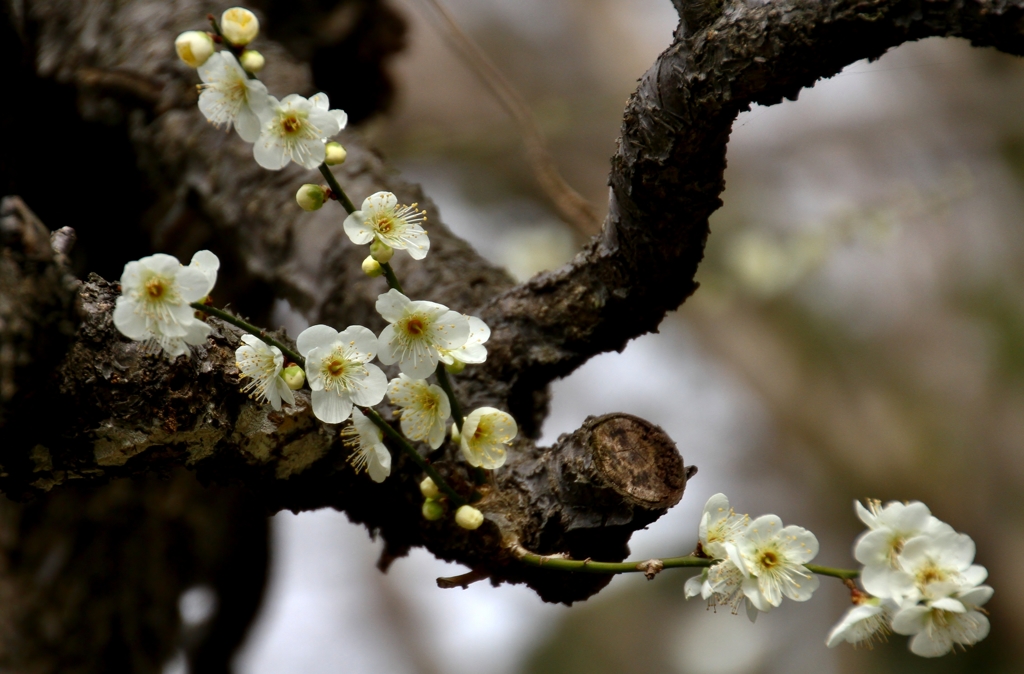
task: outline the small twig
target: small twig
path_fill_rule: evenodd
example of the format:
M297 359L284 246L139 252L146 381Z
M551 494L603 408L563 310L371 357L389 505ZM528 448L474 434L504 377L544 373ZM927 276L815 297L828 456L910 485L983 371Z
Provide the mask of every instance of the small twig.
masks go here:
M267 331L249 323L223 310L198 302L194 302L189 305L197 310L217 317L222 320L258 337L265 342L280 349L283 355L305 369L305 358L300 355L284 344L267 335Z
M327 181L332 193L350 215L357 210L353 203L342 188L326 163L322 163L318 169Z
M476 570L472 570L468 572L457 576L449 577L440 577L436 579L437 586L442 589L452 589L459 587L466 590L470 584L490 578L488 573Z

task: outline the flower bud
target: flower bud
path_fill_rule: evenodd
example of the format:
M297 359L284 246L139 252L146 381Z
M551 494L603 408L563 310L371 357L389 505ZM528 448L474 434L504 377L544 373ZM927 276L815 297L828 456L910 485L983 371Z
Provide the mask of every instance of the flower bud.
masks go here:
M259 31L259 23L257 18L250 10L240 7L235 7L227 10L222 14L220 25L222 35L234 46L243 46L249 44L257 35Z
M440 519L444 516L445 508L442 503L432 498L429 498L424 501L422 508L422 514L424 518L429 521L435 521Z
M388 263L393 256L394 252L394 249L386 244L375 238L374 240L370 245L370 256L382 264Z
M469 505L465 505L456 510L455 520L458 525L463 528L469 530L474 530L480 527L484 521L484 515L477 509Z
M347 152L341 144L335 141L331 141L326 144L326 156L325 163L330 166L342 164L347 159Z
M199 31L185 31L175 39L175 49L180 59L190 67L197 68L205 63L214 52L214 44L212 39L207 33Z
M440 491L434 481L430 477L426 477L419 485L421 492L426 499L437 499L440 495Z
M451 438L453 443L457 444L461 444L461 435L456 423L453 422L451 428Z
M324 204L326 197L326 191L322 186L313 184L305 184L296 192L296 200L298 204L303 210L310 211L319 210Z
M368 276L372 278L378 277L382 275L384 271L380 264L372 256L368 256L362 263L362 271Z
M265 64L265 59L260 52L253 50L247 50L241 55L240 64L244 69L250 73L256 73L262 70Z
M465 363L461 361L457 360L453 360L453 363L449 364L444 364L445 370L449 373L454 374L458 374L462 372L465 368Z
M296 364L292 364L281 371L280 375L291 390L299 390L303 385L305 380L305 376L304 372L300 366Z

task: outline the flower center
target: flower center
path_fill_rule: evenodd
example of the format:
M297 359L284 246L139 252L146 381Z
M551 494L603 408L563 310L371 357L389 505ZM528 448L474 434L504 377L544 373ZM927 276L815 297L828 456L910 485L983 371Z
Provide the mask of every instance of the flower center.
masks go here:
M422 335L426 331L426 327L423 322L419 317L411 317L406 323L405 328L407 333L415 337Z
M946 574L940 569L933 566L925 568L918 572L917 577L920 585L926 585L933 582L942 582L946 580Z
M327 366L327 370L332 376L337 377L341 375L345 371L346 365L345 361L337 358L330 361Z
M777 565L779 562L778 556L772 551L766 551L761 555L760 562L761 567L765 569L770 569Z
M391 217L385 215L377 217L376 228L381 234L389 234L394 228L394 222Z
M302 128L302 121L294 115L290 115L283 118L280 123L282 128L285 133L290 134L297 132Z
M149 298L156 300L163 296L165 289L165 285L162 279L154 278L145 283L145 289Z

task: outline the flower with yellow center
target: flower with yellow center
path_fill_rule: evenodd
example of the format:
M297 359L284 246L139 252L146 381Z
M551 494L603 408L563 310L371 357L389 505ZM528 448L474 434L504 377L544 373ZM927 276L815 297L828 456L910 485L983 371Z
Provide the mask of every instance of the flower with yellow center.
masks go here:
M437 449L444 441L446 433L446 421L451 417L451 409L449 400L441 387L428 384L424 379L413 379L401 373L398 378L392 380L389 385L387 394L391 403L400 407L401 430L409 440L426 441L432 449Z
M344 443L353 450L348 460L358 473L366 470L372 480L379 483L384 481L391 471L391 456L382 441L383 435L381 430L357 408L352 409L352 422L341 430L341 436Z
M326 96L322 94L313 97L316 101L292 94L279 101L274 96L268 96L268 105L260 114L261 132L254 145L254 157L259 165L271 170L280 170L291 160L308 169L316 169L326 157L325 140L342 130L339 117L326 108Z
M425 212L418 210L416 203L408 206L398 204L396 196L389 192L377 192L364 200L360 209L350 214L344 222L344 230L354 244L367 244L376 240L391 248L407 250L414 259L419 260L425 257L429 249L429 239L421 224L426 220Z
M390 325L383 330L379 338L380 347L379 360L386 365L398 363L402 373L416 379L424 379L434 372L440 359L440 351L455 349L464 345L470 333L467 317L440 304L427 301L412 301L397 290L393 289L377 298L376 309Z
M174 256L158 254L127 263L120 280L122 292L115 305L113 321L118 330L132 340L145 342L151 347L162 351L171 359L188 353L188 346L202 344L212 328L195 317L195 310L188 305L205 297L213 287L219 262L211 252L202 251L193 258L193 265L183 267Z
M784 596L796 601L807 601L819 584L818 578L803 566L817 555L819 547L816 537L806 529L796 526L783 527L781 519L774 515L765 515L753 520L734 541L725 545L729 558L744 575L742 587L746 599L762 612L779 606Z
M500 468L507 459L506 448L514 439L518 432L517 424L511 415L492 407L481 407L468 414L462 426L460 444L463 456L470 465L490 469Z
M259 139L261 128L260 116L266 113L270 98L264 83L248 77L233 54L227 51L220 51L209 57L197 70L204 84L200 85L199 109L209 122L219 127L224 125L229 129L233 126L243 140L251 143Z
M380 368L370 363L377 351L377 339L371 331L361 326L351 326L340 333L327 325L314 325L301 332L296 341L297 351L306 358L306 373L312 393L312 404L314 415L326 423L341 423L350 417L354 405L373 406L382 400L387 388L387 380Z
M282 400L290 405L294 405L294 394L282 376L284 356L278 347L269 345L254 335L246 334L241 337L243 345L236 349L236 365L243 376L251 379L242 390L250 393L255 399L269 402L276 411L282 409Z
M703 552L714 559L723 559L727 557L725 544L734 541L746 528L749 523L749 515L736 514L730 506L728 499L724 494L719 493L714 495L706 502L699 527L699 539Z

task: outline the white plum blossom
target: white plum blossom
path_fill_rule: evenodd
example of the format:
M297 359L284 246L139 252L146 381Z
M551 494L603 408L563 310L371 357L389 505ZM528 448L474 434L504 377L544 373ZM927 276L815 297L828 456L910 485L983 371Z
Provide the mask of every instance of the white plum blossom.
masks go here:
M465 344L459 348L448 350L440 350L440 360L450 365L456 361L467 364L479 364L485 362L487 357L487 350L484 345L488 340L491 334L490 329L482 319L472 316L466 316L469 326L469 336Z
M387 379L379 367L370 363L377 351L377 339L370 330L361 326L351 326L340 333L327 325L314 325L301 332L296 341L297 349L306 359L306 374L310 388L314 415L326 423L340 423L349 418L354 405L371 406L378 404L383 398L387 388Z
M744 575L731 560L725 559L702 571L701 575L688 579L684 587L687 599L699 595L708 602L709 607L728 606L733 614L738 614L742 604L746 605L746 614L751 622L755 622L759 611L752 602L747 600L743 590ZM764 610L770 610L770 606Z
M855 508L859 517L869 528L855 543L854 556L864 567L861 576L861 583L868 592L876 597L890 598L899 603L911 588L898 566L897 559L907 541L916 536L953 533L953 529L933 516L925 504L918 502L905 503L891 502L882 507L878 500L869 500L867 508L855 501Z
M340 131L339 117L310 100L296 94L292 94L279 101L274 96L268 96L268 104L260 113L260 134L254 145L254 157L259 165L270 170L279 170L292 161L308 169L316 169L326 157L325 140Z
M461 429L460 445L463 456L470 465L488 469L500 468L507 460L506 445L510 444L518 432L517 424L511 415L492 407L482 407L473 411L466 417Z
M402 373L417 379L424 379L434 372L440 359L440 350L451 350L464 346L469 334L469 324L465 316L449 309L443 305L427 301L412 301L394 288L387 293L380 295L376 303L376 309L389 324L379 336L380 350L378 357L384 365L398 363Z
M748 601L761 612L780 605L783 597L798 601L807 601L819 585L818 578L803 566L815 557L819 547L817 539L810 531L798 526L783 527L781 519L774 515L764 515L752 521L734 542L726 544L730 559L740 570L744 576L743 591Z
M357 473L365 469L373 481L379 483L384 481L391 473L391 456L382 441L383 435L381 430L357 408L352 408L352 423L344 427L341 432L342 438L346 445L352 448L353 452L349 459Z
M236 350L236 364L241 374L252 380L243 388L243 392L249 392L258 400L264 400L270 403L275 410L282 409L282 400L290 405L294 405L294 396L291 389L281 375L284 363L284 356L278 347L269 345L254 335L246 334L240 338L244 344Z
M263 82L249 78L230 51L220 51L209 57L197 70L204 84L200 85L199 109L209 122L219 127L224 125L229 129L233 126L243 140L251 143L259 138L261 130L261 115L266 114L271 99Z
M730 506L728 499L724 494L719 493L710 497L704 507L698 532L701 548L704 553L715 559L723 559L728 556L725 545L735 540L746 528L749 523L749 516L737 514Z
M413 259L419 260L425 257L429 249L429 239L421 224L426 218L425 213L417 209L417 203L409 206L399 205L396 196L389 192L377 192L364 199L360 209L350 214L344 222L344 231L355 244L367 244L376 240L394 249L406 249Z
M843 617L830 633L826 641L826 645L831 648L836 646L845 641L855 645L864 644L870 645L874 640L883 640L892 631L891 624L897 605L890 600L866 596L857 596L858 604L847 611Z
M989 620L979 608L989 600L993 593L992 588L984 585L954 592L948 596L939 596L920 604L907 604L893 617L892 630L903 635L913 635L909 645L911 652L923 657L937 657L950 652L957 643L962 646L973 645L988 636L990 628Z
M916 600L921 599L930 600L943 597L954 591L964 591L979 586L987 577L987 570L982 566L973 564L975 553L975 544L969 536L952 531L935 536L927 535L918 536L907 541L897 559L899 570L895 572L891 586L900 590L899 595Z
M432 449L437 449L444 441L446 433L446 421L451 417L451 407L447 396L440 386L428 384L424 379L413 379L401 373L398 378L394 379L389 383L387 394L391 403L400 407L401 429L408 439L416 441L426 441Z
M164 254L156 254L126 264L120 280L122 293L116 302L112 321L120 332L131 339L159 348L171 359L188 354L188 345L202 344L210 332L210 326L195 317L195 310L188 304L201 300L211 291L215 280L215 271L212 278L208 270L200 269L198 265L182 266L175 257ZM206 250L196 256L210 265L217 257Z

